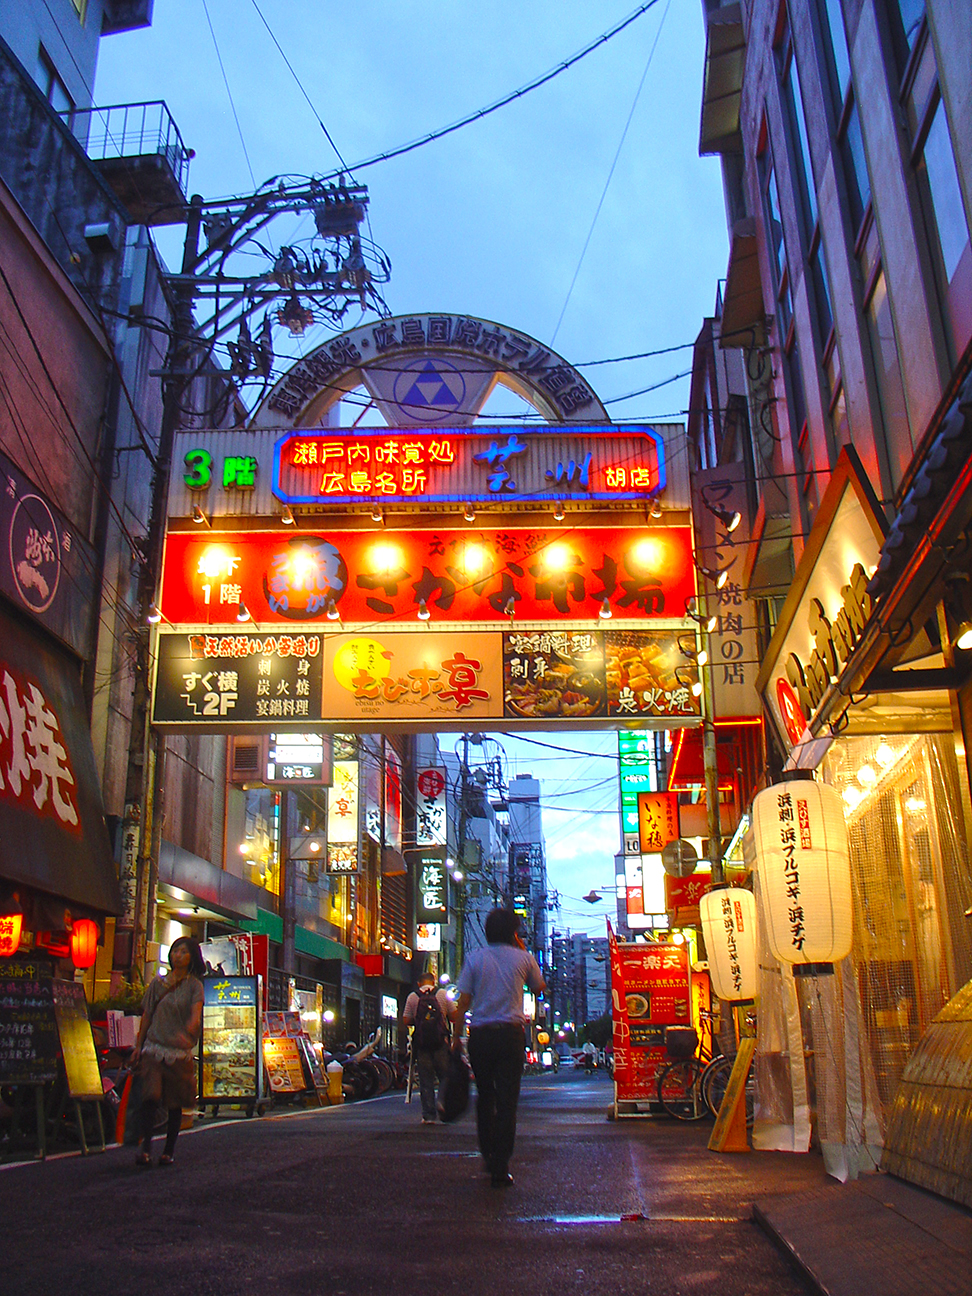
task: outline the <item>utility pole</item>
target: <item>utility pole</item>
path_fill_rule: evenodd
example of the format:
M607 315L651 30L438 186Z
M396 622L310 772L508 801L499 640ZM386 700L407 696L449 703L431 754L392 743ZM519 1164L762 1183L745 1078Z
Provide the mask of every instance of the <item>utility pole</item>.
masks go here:
M124 960L133 979L144 972L147 942L154 929L159 856L164 822L165 738L152 730L150 684L154 639L148 623L160 583L174 440L181 425L185 397L198 377L221 377L228 383L270 379L272 360L270 309L281 295L286 297L275 318L296 337L320 317L339 322L352 300L382 316L390 313L375 285L390 279L390 263L381 251L358 234L368 203L366 187L347 186L342 175L338 185L316 177L297 185L269 184L255 194L210 203L193 194L186 208L186 229L180 273L164 276L172 304L172 321L163 379L163 408L152 482L148 531L141 545L137 603L136 657L123 830L126 862L131 859L133 876L121 877L126 909L120 928L131 933ZM308 253L286 245L274 256L256 242L255 235L280 214L312 214L321 246ZM252 243L271 261L261 274L230 274L229 259ZM236 329L239 340L228 345L233 364L226 371L205 362L214 344ZM267 311L260 345L251 340L248 321L260 310ZM293 884L288 842L281 835L282 883ZM205 297L212 313L200 327L195 324L194 306ZM206 246L200 251L200 234L206 230ZM203 361L194 368L193 361L202 349ZM281 828L286 826L285 806L282 802ZM308 298L315 308L302 304L301 296ZM289 964L294 960L291 938Z

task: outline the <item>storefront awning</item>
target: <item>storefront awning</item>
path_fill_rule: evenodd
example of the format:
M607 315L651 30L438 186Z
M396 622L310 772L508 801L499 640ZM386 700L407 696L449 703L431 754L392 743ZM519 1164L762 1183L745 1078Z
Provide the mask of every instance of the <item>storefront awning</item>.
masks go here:
M745 44L740 3L713 8L707 15L704 84L699 151L702 155L733 152L741 154L740 108L745 58Z
M0 610L0 880L40 893L67 909L117 915L121 910L117 873L110 848L90 734L76 663L6 612Z
M737 348L754 339L758 344L765 339L765 311L758 259L756 227L755 218L748 217L735 223L732 230L730 252L723 301L720 344L723 348Z

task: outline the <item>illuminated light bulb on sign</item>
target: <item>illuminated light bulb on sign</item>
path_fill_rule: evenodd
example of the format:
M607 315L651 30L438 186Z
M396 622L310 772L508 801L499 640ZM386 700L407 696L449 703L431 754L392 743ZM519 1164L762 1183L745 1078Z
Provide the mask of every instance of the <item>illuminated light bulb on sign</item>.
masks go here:
M387 543L378 543L372 547L368 554L374 566L374 570L383 574L388 574L402 565L402 552L396 545Z
M877 776L875 770L870 765L864 764L859 770L857 776L860 783L865 787L870 787L876 782Z
M229 574L232 570L232 560L228 552L223 546L214 545L206 548L199 560L198 567L198 572L212 581L224 574Z
M795 965L833 963L849 955L852 943L852 895L848 836L841 797L833 787L809 780L789 780L759 792L753 802L753 825L757 867L765 911L767 941L775 959Z
M658 540L652 536L642 539L635 544L630 551L630 558L640 569L647 570L655 568L663 558L663 549Z
M571 564L571 553L566 545L557 543L549 546L543 553L543 560L545 565L552 570L566 570Z
M895 753L893 748L888 744L884 742L880 744L875 753L875 758L882 769L886 769L895 762Z
M713 989L720 999L732 1001L753 999L757 993L756 912L755 897L751 892L737 887L722 886L710 890L700 897L700 914Z
M487 562L487 554L483 547L475 544L464 547L462 558L463 570L468 574L474 574L481 571Z
M296 584L300 585L316 571L317 562L313 554L304 546L299 546L293 550L290 556L288 565L291 578Z

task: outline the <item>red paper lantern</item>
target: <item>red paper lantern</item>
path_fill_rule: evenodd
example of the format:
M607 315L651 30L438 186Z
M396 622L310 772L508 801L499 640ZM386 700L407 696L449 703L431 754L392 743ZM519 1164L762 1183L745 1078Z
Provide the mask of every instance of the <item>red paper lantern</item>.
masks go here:
M23 913L0 914L0 958L5 958L13 956L19 948L23 921Z
M73 924L71 934L71 957L74 964L77 968L84 969L90 968L96 960L99 932L98 924L91 919L84 918L76 920Z

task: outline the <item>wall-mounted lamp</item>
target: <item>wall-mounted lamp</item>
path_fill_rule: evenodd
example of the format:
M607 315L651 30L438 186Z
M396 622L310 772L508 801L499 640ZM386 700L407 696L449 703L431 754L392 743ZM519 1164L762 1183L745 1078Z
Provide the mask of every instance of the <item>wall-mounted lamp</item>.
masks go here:
M332 621L340 620L340 613L333 598L328 600L326 611L326 618Z
M241 623L249 622L252 618L250 613L242 599L239 603L236 618L237 621Z
M162 619L162 614L156 603L151 603L148 610L146 617L147 624L158 624Z
M193 523L197 525L210 525L209 518L198 504L194 504L192 508L191 518Z
M372 510L371 515L371 520L377 523L384 523L384 516L382 508L376 505Z
M558 501L554 509L553 514L554 519L559 522L564 520L565 516L565 510L562 502Z
M662 510L660 502L657 496L652 499L649 510L649 517L658 520L662 515Z
M418 606L417 616L419 620L428 621L431 617L431 612L425 599L421 599Z
M961 650L966 651L972 650L972 620L963 622L959 627L955 642L955 646Z
M611 619L613 614L608 597L605 597L602 603L598 613L599 618L604 620Z
M728 580L729 571L726 569L719 571L702 566L698 566L697 570L719 589L724 588Z
M470 503L465 505L463 516L466 522L474 522L476 516L474 506Z
M296 518L290 506L286 504L283 507L281 514L281 520L284 525L296 525Z
M504 613L512 619L515 617L515 600L513 596L510 596L507 601L504 608Z

